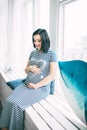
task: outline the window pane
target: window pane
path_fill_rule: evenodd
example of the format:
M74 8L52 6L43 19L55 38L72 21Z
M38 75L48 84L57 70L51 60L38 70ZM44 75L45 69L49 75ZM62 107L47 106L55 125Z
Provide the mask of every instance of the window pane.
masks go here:
M65 12L64 27L64 58L67 59L81 59L86 60L87 58L86 59L87 54L86 56L87 42L87 14L86 16L87 8L87 0L78 0L76 1L75 1L65 5L64 8L65 6L64 14Z

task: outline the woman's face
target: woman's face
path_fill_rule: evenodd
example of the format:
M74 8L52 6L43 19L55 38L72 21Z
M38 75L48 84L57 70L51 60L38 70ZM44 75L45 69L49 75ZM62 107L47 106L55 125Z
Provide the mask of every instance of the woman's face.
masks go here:
M37 50L38 49L40 52L41 48L41 44L42 44L41 40L41 36L38 34L36 35L34 35L34 44Z

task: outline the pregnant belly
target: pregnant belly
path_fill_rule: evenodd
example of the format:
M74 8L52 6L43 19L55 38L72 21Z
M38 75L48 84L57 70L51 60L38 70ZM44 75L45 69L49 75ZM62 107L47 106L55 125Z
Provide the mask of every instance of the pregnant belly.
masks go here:
M30 83L35 83L39 82L48 75L46 74L42 74L44 73L37 74L29 73L26 79L25 84L32 82Z

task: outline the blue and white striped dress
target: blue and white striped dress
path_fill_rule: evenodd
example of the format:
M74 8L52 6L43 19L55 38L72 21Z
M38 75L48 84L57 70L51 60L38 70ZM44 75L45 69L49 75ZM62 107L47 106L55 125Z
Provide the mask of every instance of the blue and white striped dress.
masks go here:
M49 83L45 86L41 87L37 89L31 89L27 87L26 86L25 84L29 82L35 83L40 81L41 80L49 74L49 68L50 62L57 62L57 58L55 53L53 51L49 50L48 53L41 53L37 51L39 50L34 50L31 54L29 58L30 64L32 65L36 65L41 68L41 74L37 75L30 72L29 73L27 76L25 83L23 83L16 88L12 93L6 100L0 119L0 128L8 128L10 130L24 130L24 110L29 106L45 98L49 95L50 91L50 83Z

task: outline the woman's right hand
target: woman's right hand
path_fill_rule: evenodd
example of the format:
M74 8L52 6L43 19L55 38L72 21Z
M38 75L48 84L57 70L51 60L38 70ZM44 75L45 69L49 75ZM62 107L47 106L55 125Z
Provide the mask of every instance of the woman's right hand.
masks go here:
M36 74L40 74L41 73L41 69L40 68L39 69L37 65L33 65L33 66L30 65L29 67L31 72L35 73Z
M25 70L25 71L28 75L29 71L33 72L33 73L37 74L41 73L41 69L36 65L30 65L29 59L26 67Z

